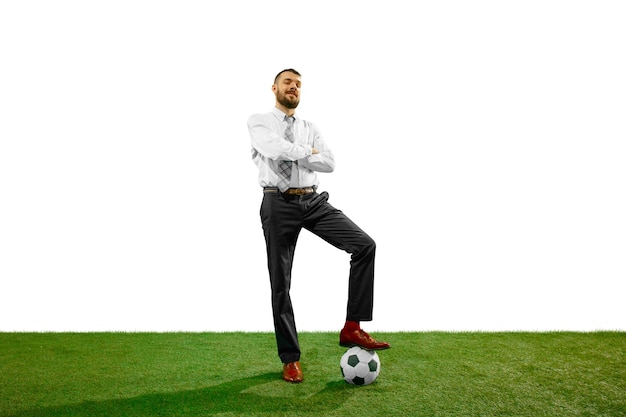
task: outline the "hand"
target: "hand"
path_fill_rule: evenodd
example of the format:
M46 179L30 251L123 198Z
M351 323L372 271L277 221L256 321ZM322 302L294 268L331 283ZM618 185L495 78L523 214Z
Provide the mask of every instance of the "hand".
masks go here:
M319 152L314 146L312 149L312 154L319 154Z

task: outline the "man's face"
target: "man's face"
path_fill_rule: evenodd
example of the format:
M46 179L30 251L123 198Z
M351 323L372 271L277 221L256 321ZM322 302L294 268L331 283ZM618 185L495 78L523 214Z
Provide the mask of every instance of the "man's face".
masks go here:
M298 106L300 99L300 95L301 81L300 76L291 72L284 72L272 87L272 89L276 96L277 102L289 109L294 109Z

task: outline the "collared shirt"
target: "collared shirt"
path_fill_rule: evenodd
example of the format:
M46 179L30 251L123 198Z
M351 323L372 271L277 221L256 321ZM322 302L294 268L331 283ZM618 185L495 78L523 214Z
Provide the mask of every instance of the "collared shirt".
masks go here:
M251 115L248 120L248 127L251 138L252 158L259 170L258 183L263 187L277 187L278 181L278 166L281 160L288 160L293 161L290 188L298 188L316 186L320 183L315 172L332 172L335 166L334 157L331 151L323 140L317 126L294 115L294 143L289 142L285 137L285 131L287 127L286 115L282 111L275 107L271 112ZM316 148L320 153L312 155L312 148Z

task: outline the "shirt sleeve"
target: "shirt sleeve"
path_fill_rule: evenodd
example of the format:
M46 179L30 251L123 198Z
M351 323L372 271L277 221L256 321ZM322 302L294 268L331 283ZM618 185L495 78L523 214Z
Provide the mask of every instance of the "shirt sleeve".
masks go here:
M274 160L289 160L294 161L302 159L312 155L312 148L309 144L292 143L286 140L273 129L268 121L263 115L257 114L249 117L248 122L248 126L253 148L265 157Z
M309 143L313 143L312 147L316 148L319 152L318 154L313 154L305 158L298 161L299 165L314 171L330 173L334 171L335 165L334 155L323 139L317 127L313 124L309 122L305 122L310 124L309 135Z

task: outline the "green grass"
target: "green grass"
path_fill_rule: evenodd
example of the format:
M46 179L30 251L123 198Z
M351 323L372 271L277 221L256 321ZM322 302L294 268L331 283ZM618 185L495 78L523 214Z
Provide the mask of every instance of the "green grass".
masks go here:
M40 417L63 416L87 417L224 416L612 416L626 416L626 332L478 333L378 333L374 335L392 342L393 348L379 353L382 364L381 373L376 383L363 387L350 386L342 380L338 363L345 349L338 346L336 333L301 333L305 382L295 385L280 380L281 365L275 352L274 335L269 333L0 333L0 416Z

